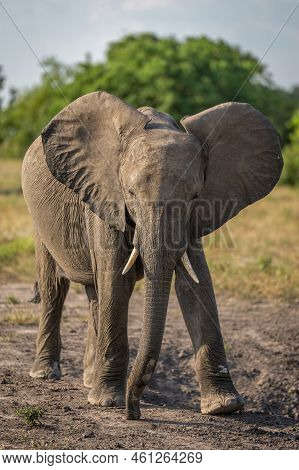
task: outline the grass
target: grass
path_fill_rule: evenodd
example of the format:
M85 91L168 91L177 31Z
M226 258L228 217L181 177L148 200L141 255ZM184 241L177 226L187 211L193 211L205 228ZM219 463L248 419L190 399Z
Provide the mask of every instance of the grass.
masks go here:
M20 300L14 295L12 294L6 297L6 303L13 305L17 305L20 304Z
M44 410L39 406L33 405L27 405L17 409L16 414L22 418L25 422L25 423L30 425L32 426L36 426L41 424L40 420L44 414Z
M15 342L16 340L16 336L14 332L9 332L9 333L2 335L0 335L0 341L3 343L8 343Z
M34 264L34 244L32 236L32 222L22 195L21 184L21 161L0 160L0 165L0 283L27 280L33 278Z
M222 228L204 239L204 245L216 292L238 298L265 299L277 299L292 302L299 299L299 237L298 232L299 206L298 201L299 189L279 185L269 196L243 211ZM0 282L15 282L34 279L34 245L32 235L32 223L21 193L20 172L22 162L0 160ZM137 288L142 289L143 283L139 282Z
M227 293L231 296L255 299L265 298L269 299L273 298L285 300L291 302L299 299L299 239L298 232L299 206L298 202L299 190L288 187L279 186L266 198L247 208L220 230L204 240L208 263L211 270L216 291Z
M17 309L11 311L5 315L4 316L2 322L4 323L8 323L14 325L34 325L38 324L39 320L38 319L38 315L29 310L17 310Z

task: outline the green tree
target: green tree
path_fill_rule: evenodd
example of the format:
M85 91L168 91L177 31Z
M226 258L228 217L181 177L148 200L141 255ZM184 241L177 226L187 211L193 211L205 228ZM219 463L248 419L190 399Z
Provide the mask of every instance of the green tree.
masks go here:
M0 157L22 158L26 149L51 118L68 103L82 95L97 90L105 90L121 98L135 107L147 105L172 114L177 120L223 102L231 100L249 102L267 115L281 134L283 142L288 142L289 130L285 124L299 105L299 97L296 88L291 92L275 87L265 66L259 63L255 56L221 40L212 40L204 36L198 37L190 37L180 41L173 37L159 38L155 34L144 33L136 35L129 35L111 44L108 48L105 60L101 63L93 63L88 54L83 61L71 67L67 67L51 58L44 63L45 71L41 78L40 84L22 93L17 93L9 106L0 112Z
M225 101L243 101L251 103L269 117L281 135L283 142L288 141L288 131L285 124L299 101L290 93L274 86L265 66L251 53L241 51L238 47L232 46L222 40L212 40L206 37L190 37L181 42L173 38L159 38L152 34L130 35L110 45L100 82L103 88L121 97L134 106L150 105L171 114L178 120L185 115L190 115Z
M281 182L287 184L295 186L295 185L299 185L299 108L294 114L289 123L289 126L291 130L290 137L290 142L284 148L283 154L284 158L284 167L281 179Z
M0 156L3 158L22 158L27 148L39 134L49 119L59 112L68 102L64 97L59 90L62 89L64 83L67 83L68 73L63 65L51 58L47 60L46 65L48 72L43 74L41 79L41 83L31 89L20 94L13 100L11 104L0 112Z
M0 93L4 86L5 80L5 78L3 72L3 68L0 64ZM2 99L0 94L0 111L2 107Z

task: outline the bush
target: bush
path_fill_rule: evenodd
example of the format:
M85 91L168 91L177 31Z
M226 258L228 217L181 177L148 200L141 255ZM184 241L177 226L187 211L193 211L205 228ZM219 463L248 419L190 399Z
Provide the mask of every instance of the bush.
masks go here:
M287 125L290 129L290 143L284 147L283 155L284 157L284 167L281 179L281 183L290 185L295 186L299 185L299 108L294 114Z
M222 40L212 40L204 36L187 38L181 41L173 37L160 38L149 33L126 36L120 40L109 45L105 61L92 63L88 57L81 63L68 67L52 58L45 63L48 73L43 75L39 84L29 90L15 94L9 105L0 111L0 158L22 158L27 148L39 134L52 117L70 102L80 96L93 91L105 90L121 98L128 103L136 107L151 106L171 114L178 120L185 115L192 115L222 102L233 101L248 102L257 108L269 118L282 136L283 142L288 142L288 130L285 125L294 111L299 105L299 93L296 87L290 92L274 85L265 66L252 54Z
M40 425L41 424L40 419L43 415L44 414L44 410L40 407L35 405L27 405L22 407L17 410L17 415L23 418L26 423L31 425L32 426Z
M298 142L290 144L286 146L283 152L284 162L284 167L281 178L281 184L287 184L293 186L299 186L299 140Z

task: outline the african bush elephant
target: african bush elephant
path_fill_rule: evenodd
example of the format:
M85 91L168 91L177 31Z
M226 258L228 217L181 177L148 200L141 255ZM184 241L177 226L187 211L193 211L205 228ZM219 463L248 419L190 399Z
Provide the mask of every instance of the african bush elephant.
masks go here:
M163 336L172 277L174 270L176 292L195 351L196 372L201 392L201 411L206 414L229 413L243 409L244 401L234 387L227 364L212 284L200 238L219 227L245 207L268 194L278 181L283 166L278 134L266 118L250 105L235 102L222 104L193 116L181 119L182 129L169 115L148 107L135 109L107 92L94 92L78 98L54 117L25 154L22 173L23 192L34 222L36 243L37 286L42 305L35 361L30 372L31 377L60 379L60 318L70 279L85 286L90 305L87 345L84 357L84 385L90 388L88 399L90 403L105 406L126 406L128 419L138 419L140 415L140 398L156 367ZM137 356L127 382L128 354L127 321L129 300L136 281L144 276L145 307L141 337Z

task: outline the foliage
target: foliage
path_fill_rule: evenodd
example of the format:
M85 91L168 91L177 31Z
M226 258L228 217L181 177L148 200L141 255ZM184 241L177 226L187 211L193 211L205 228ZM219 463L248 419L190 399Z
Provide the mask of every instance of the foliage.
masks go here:
M0 64L0 92L3 89L5 81L5 78L3 72L3 68ZM2 100L0 95L0 111L2 106Z
M299 108L294 114L290 122L291 133L290 134L290 143L285 146L283 154L284 158L284 167L282 175L281 182L287 184L295 186L295 185L299 185Z
M105 90L120 97L130 104L137 107L149 105L171 114L178 120L184 116L194 114L219 103L232 100L249 102L267 115L279 131L284 142L288 142L288 129L285 125L295 108L299 106L299 94L296 88L291 92L275 87L264 65L258 62L255 56L221 40L212 40L204 36L198 37L190 37L180 41L173 37L159 38L153 34L145 33L137 35L129 35L109 46L105 60L101 63L92 63L88 55L83 62L68 68L51 57L44 64L47 73L42 75L40 84L22 93L11 92L10 105L0 112L0 158L21 158L27 148L53 116L68 103L86 93L98 90Z
M44 414L44 410L40 407L35 405L27 405L17 409L17 415L23 418L26 423L31 425L32 426L40 425L41 424L40 419L43 415Z

